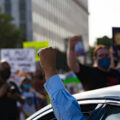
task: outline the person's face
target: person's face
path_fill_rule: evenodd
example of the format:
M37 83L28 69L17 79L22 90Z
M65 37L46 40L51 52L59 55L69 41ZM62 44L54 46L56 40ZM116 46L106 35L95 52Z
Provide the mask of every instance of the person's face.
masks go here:
M110 59L109 52L107 48L102 48L98 50L96 56L96 62L98 67L104 69L108 69L110 65Z
M29 91L29 90L31 86L30 80L24 80L22 84L23 89L27 91Z
M109 57L109 53L108 49L104 48L102 48L97 51L96 60L99 61L99 60L105 58L103 57L111 58Z
M4 63L1 63L0 68L0 70L10 69L10 65L6 62L2 62Z

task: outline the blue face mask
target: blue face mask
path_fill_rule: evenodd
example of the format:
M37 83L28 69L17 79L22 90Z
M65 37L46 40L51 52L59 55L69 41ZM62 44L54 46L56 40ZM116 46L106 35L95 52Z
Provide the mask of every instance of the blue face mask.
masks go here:
M25 90L29 90L31 86L30 84L26 84L23 86Z
M98 63L98 65L104 69L108 70L107 69L109 68L110 64L110 58L106 57L104 57L104 58L99 60Z

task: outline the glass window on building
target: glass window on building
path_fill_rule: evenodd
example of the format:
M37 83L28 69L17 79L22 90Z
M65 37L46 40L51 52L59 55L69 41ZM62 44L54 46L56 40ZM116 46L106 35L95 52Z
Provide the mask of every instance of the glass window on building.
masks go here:
M23 41L26 41L26 35L27 37L26 33L27 35L26 30L26 24L20 24L20 27L22 31L23 35Z
M5 8L5 13L9 14L10 16L11 14L11 7L12 3L11 5L11 0L5 0L4 4Z
M26 28L26 0L19 0L19 11L20 25L21 29L24 35L23 41L26 41L26 35L27 37L26 33L27 35Z
M20 23L23 23L21 24L25 23L26 19L26 0L19 0L19 10L20 14L19 12L20 18Z

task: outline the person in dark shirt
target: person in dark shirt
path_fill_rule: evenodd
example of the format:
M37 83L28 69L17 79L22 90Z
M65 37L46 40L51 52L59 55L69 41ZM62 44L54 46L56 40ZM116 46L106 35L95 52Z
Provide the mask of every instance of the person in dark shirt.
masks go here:
M32 88L31 90L35 91L36 94L38 99L37 105L38 109L40 109L46 106L47 104L47 94L44 88L45 79L45 75L44 72L39 69L36 69L38 70L34 73L33 77Z
M2 63L0 60L0 119L3 120L19 120L19 112L16 102L18 101L22 103L24 102L24 100L19 92L19 89L17 87L15 83L11 82L8 83L7 81L10 75L11 71L11 69L8 63L4 61Z
M85 90L91 90L100 88L115 85L120 84L120 73L116 70L110 68L111 62L110 55L108 50L105 46L101 45L97 46L94 51L94 62L96 65L96 67L92 67L85 65L83 65L77 61L75 49L75 46L80 39L80 37L78 36L74 36L72 37L71 37L68 44L67 57L67 62L70 69L73 70L81 81Z

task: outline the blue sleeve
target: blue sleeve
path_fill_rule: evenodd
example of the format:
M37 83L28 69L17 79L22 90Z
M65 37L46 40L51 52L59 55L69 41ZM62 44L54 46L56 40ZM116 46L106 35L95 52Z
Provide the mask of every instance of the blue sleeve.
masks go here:
M56 117L57 119L58 120L86 120L86 119L83 115L80 108L79 104L78 104L76 99L67 92L61 80L58 75L55 75L51 77L45 84L46 85L44 85L50 97L52 106Z

